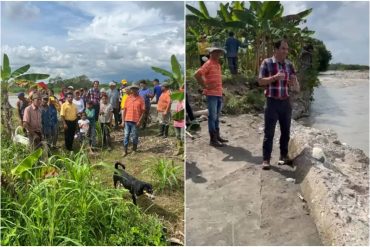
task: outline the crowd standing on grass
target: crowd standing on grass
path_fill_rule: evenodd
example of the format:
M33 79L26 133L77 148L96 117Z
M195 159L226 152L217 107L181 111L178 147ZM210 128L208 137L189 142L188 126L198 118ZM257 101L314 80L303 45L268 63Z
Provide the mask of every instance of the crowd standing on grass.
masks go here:
M158 136L167 137L171 120L171 93L169 85L165 83L159 85L159 80L155 78L153 91L149 88L146 81L142 80L128 87L127 80L122 80L119 87L113 80L109 84L109 90L99 89L99 81L93 81L91 89L81 88L76 90L71 86L63 86L58 99L52 89L48 89L47 84L38 82L38 88L31 90L27 98L24 92L18 94L18 100L16 104L18 116L22 123L25 134L29 139L30 146L34 149L40 146L43 140L53 150L58 149L57 143L59 132L64 131L64 148L68 151L73 151L73 144L77 141L87 147L91 154L98 149L97 136L97 124L99 124L102 136L102 148L111 151L113 147L111 137L113 128L118 131L123 126L124 141L123 139L124 157L128 154L130 139L132 140L132 151L136 153L139 143L140 129L144 129L150 124L151 104L157 104L157 114L160 124L160 132ZM183 154L184 121L178 120L173 122L177 140L177 154ZM176 106L176 112L182 111L185 104L182 100Z

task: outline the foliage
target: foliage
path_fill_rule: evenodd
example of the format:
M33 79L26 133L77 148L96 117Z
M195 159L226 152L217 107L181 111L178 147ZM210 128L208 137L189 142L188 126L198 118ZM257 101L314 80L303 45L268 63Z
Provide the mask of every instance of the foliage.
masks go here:
M334 63L336 64L330 64L328 67L329 70L369 70L369 66L368 65L350 64Z
M188 64L196 60L190 58L196 56L196 43L202 33L206 34L211 42L223 43L228 36L228 31L233 31L236 37L242 40L246 49L240 51L241 55L239 60L241 68L246 71L251 70L257 73L261 59L272 55L273 49L273 42L284 37L289 40L290 52L293 62L298 58L303 45L314 32L305 27L299 26L307 21L304 19L312 12L311 8L292 15L284 16L282 14L284 10L283 5L278 1L270 1L260 2L256 1L250 2L249 8L246 8L244 2L234 1L231 3L220 3L216 17L210 17L204 3L199 1L199 10L187 4L186 6L191 13L186 16L187 20L186 33L187 31L187 52L193 53L187 57L187 67L193 67L195 64Z
M315 42L314 49L317 50L318 58L319 62L318 71L325 71L328 69L330 60L332 59L332 55L330 51L327 50L325 45L322 41L318 40L315 40Z
M184 83L184 78L183 73L181 70L181 66L178 61L175 55L172 55L171 58L171 65L172 71L168 71L164 69L156 67L152 67L152 70L165 76L169 78L170 80L170 84L171 88L173 88L177 89L183 85Z
M29 64L23 66L13 71L10 66L9 58L5 53L3 57L3 62L1 68L1 122L5 132L5 135L9 138L14 129L10 123L13 118L13 113L9 101L9 97L8 93L10 88L15 85L24 87L28 87L35 83L38 80L49 78L49 74L43 74L33 73L25 74L30 68Z
M166 189L173 189L179 185L179 177L178 179L180 166L178 166L174 165L174 160L158 159L154 167L151 171L153 176L153 180L157 183L155 186L159 191L162 191Z
M122 191L113 189L105 189L92 175L93 167L85 154L80 152L75 155L63 156L52 156L45 162L45 166L57 167L57 175L49 178L40 177L29 182L28 186L24 186L22 177L12 177L15 186L9 187L10 171L19 160L30 158L24 153L14 159L9 152L20 152L19 148L2 140L3 147L2 152L2 163L3 167L1 175L1 245L164 245L162 226L157 218L141 213L139 209L130 202L122 201ZM4 187L4 172L7 172L7 182Z

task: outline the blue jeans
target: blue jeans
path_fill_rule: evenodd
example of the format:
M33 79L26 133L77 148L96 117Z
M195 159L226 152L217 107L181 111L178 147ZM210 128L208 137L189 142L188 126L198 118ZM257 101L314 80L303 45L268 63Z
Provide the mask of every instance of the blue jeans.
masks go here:
M208 126L209 132L213 132L217 129L219 129L219 116L221 111L222 103L222 97L220 96L207 96L208 114Z
M138 144L138 138L139 140L138 133L138 129L135 122L127 121L125 122L124 137L124 146L128 146L129 142L130 135L132 134L132 136L133 144L136 145Z

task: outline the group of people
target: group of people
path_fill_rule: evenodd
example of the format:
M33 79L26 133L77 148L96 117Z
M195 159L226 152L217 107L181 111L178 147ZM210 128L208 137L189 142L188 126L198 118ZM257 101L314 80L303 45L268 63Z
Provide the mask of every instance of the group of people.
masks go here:
M152 102L157 104L157 111L160 122L160 130L158 136L168 137L168 131L171 118L171 109L170 86L164 82L161 86L156 78L153 82L154 90L149 89L145 80L139 81L138 85L134 84L128 87L126 79L121 81L121 86L118 90L116 82L109 82L109 90L99 89L99 81L94 81L92 87L88 90L83 88L76 90L71 86L62 89L58 100L53 91L44 83L39 83L40 88L30 92L28 100L23 93L19 93L17 104L18 114L29 140L31 147L36 148L40 146L42 139L46 141L51 148L56 148L58 136L59 123L63 124L65 147L68 151L73 151L73 142L77 137L81 143L86 143L91 153L96 146L96 125L100 124L102 135L102 146L110 151L112 147L110 135L112 126L118 130L120 126L124 128L124 156L128 155L128 147L131 136L133 141L133 152L137 151L139 137L138 129L147 127ZM178 154L183 153L183 134L184 122L180 120L174 122L175 129L180 129L177 136L178 140ZM178 102L177 111L182 111L184 102ZM58 121L58 114L61 119Z
M288 42L282 39L274 43L274 56L264 59L261 64L258 79L259 85L265 88L266 106L265 110L264 123L263 156L262 168L266 170L270 169L270 163L273 144L273 139L277 121L279 122L281 132L280 143L280 155L278 164L282 165L288 163L288 145L290 137L290 129L292 113L292 109L289 97L290 91L300 91L300 87L293 64L287 59L288 51ZM207 96L208 114L208 128L210 136L210 145L216 147L222 147L229 141L220 136L220 130L219 117L221 112L223 91L222 82L222 72L219 60L223 54L228 54L229 52L221 47L214 45L207 48L209 58L195 73L194 77L203 88L203 94ZM230 41L226 43L235 47L239 44ZM230 58L229 63L236 65ZM234 34L230 33L230 38Z

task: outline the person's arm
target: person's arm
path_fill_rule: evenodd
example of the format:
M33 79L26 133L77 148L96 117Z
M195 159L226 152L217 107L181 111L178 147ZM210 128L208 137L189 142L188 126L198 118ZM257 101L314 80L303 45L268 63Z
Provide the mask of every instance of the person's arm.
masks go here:
M292 89L292 91L296 92L300 92L300 84L295 74L291 74L293 75L290 75L290 81L289 79L288 84Z
M30 126L29 122L30 120L30 116L28 110L28 108L26 108L24 112L23 121L23 126L28 132L32 132L30 130Z
M265 61L263 61L260 68L258 82L260 86L267 86L272 83L278 80L281 80L285 78L285 73L279 72L276 74L272 76L267 76L268 74L268 69L267 65Z
M67 129L68 127L65 120L65 115L64 117L65 113L65 106L66 105L62 104L60 116L61 116L61 119L63 123L64 129Z
M141 109L141 114L139 120L137 124L137 125L139 128L142 122L142 119L144 115L145 111L145 104L143 101Z

